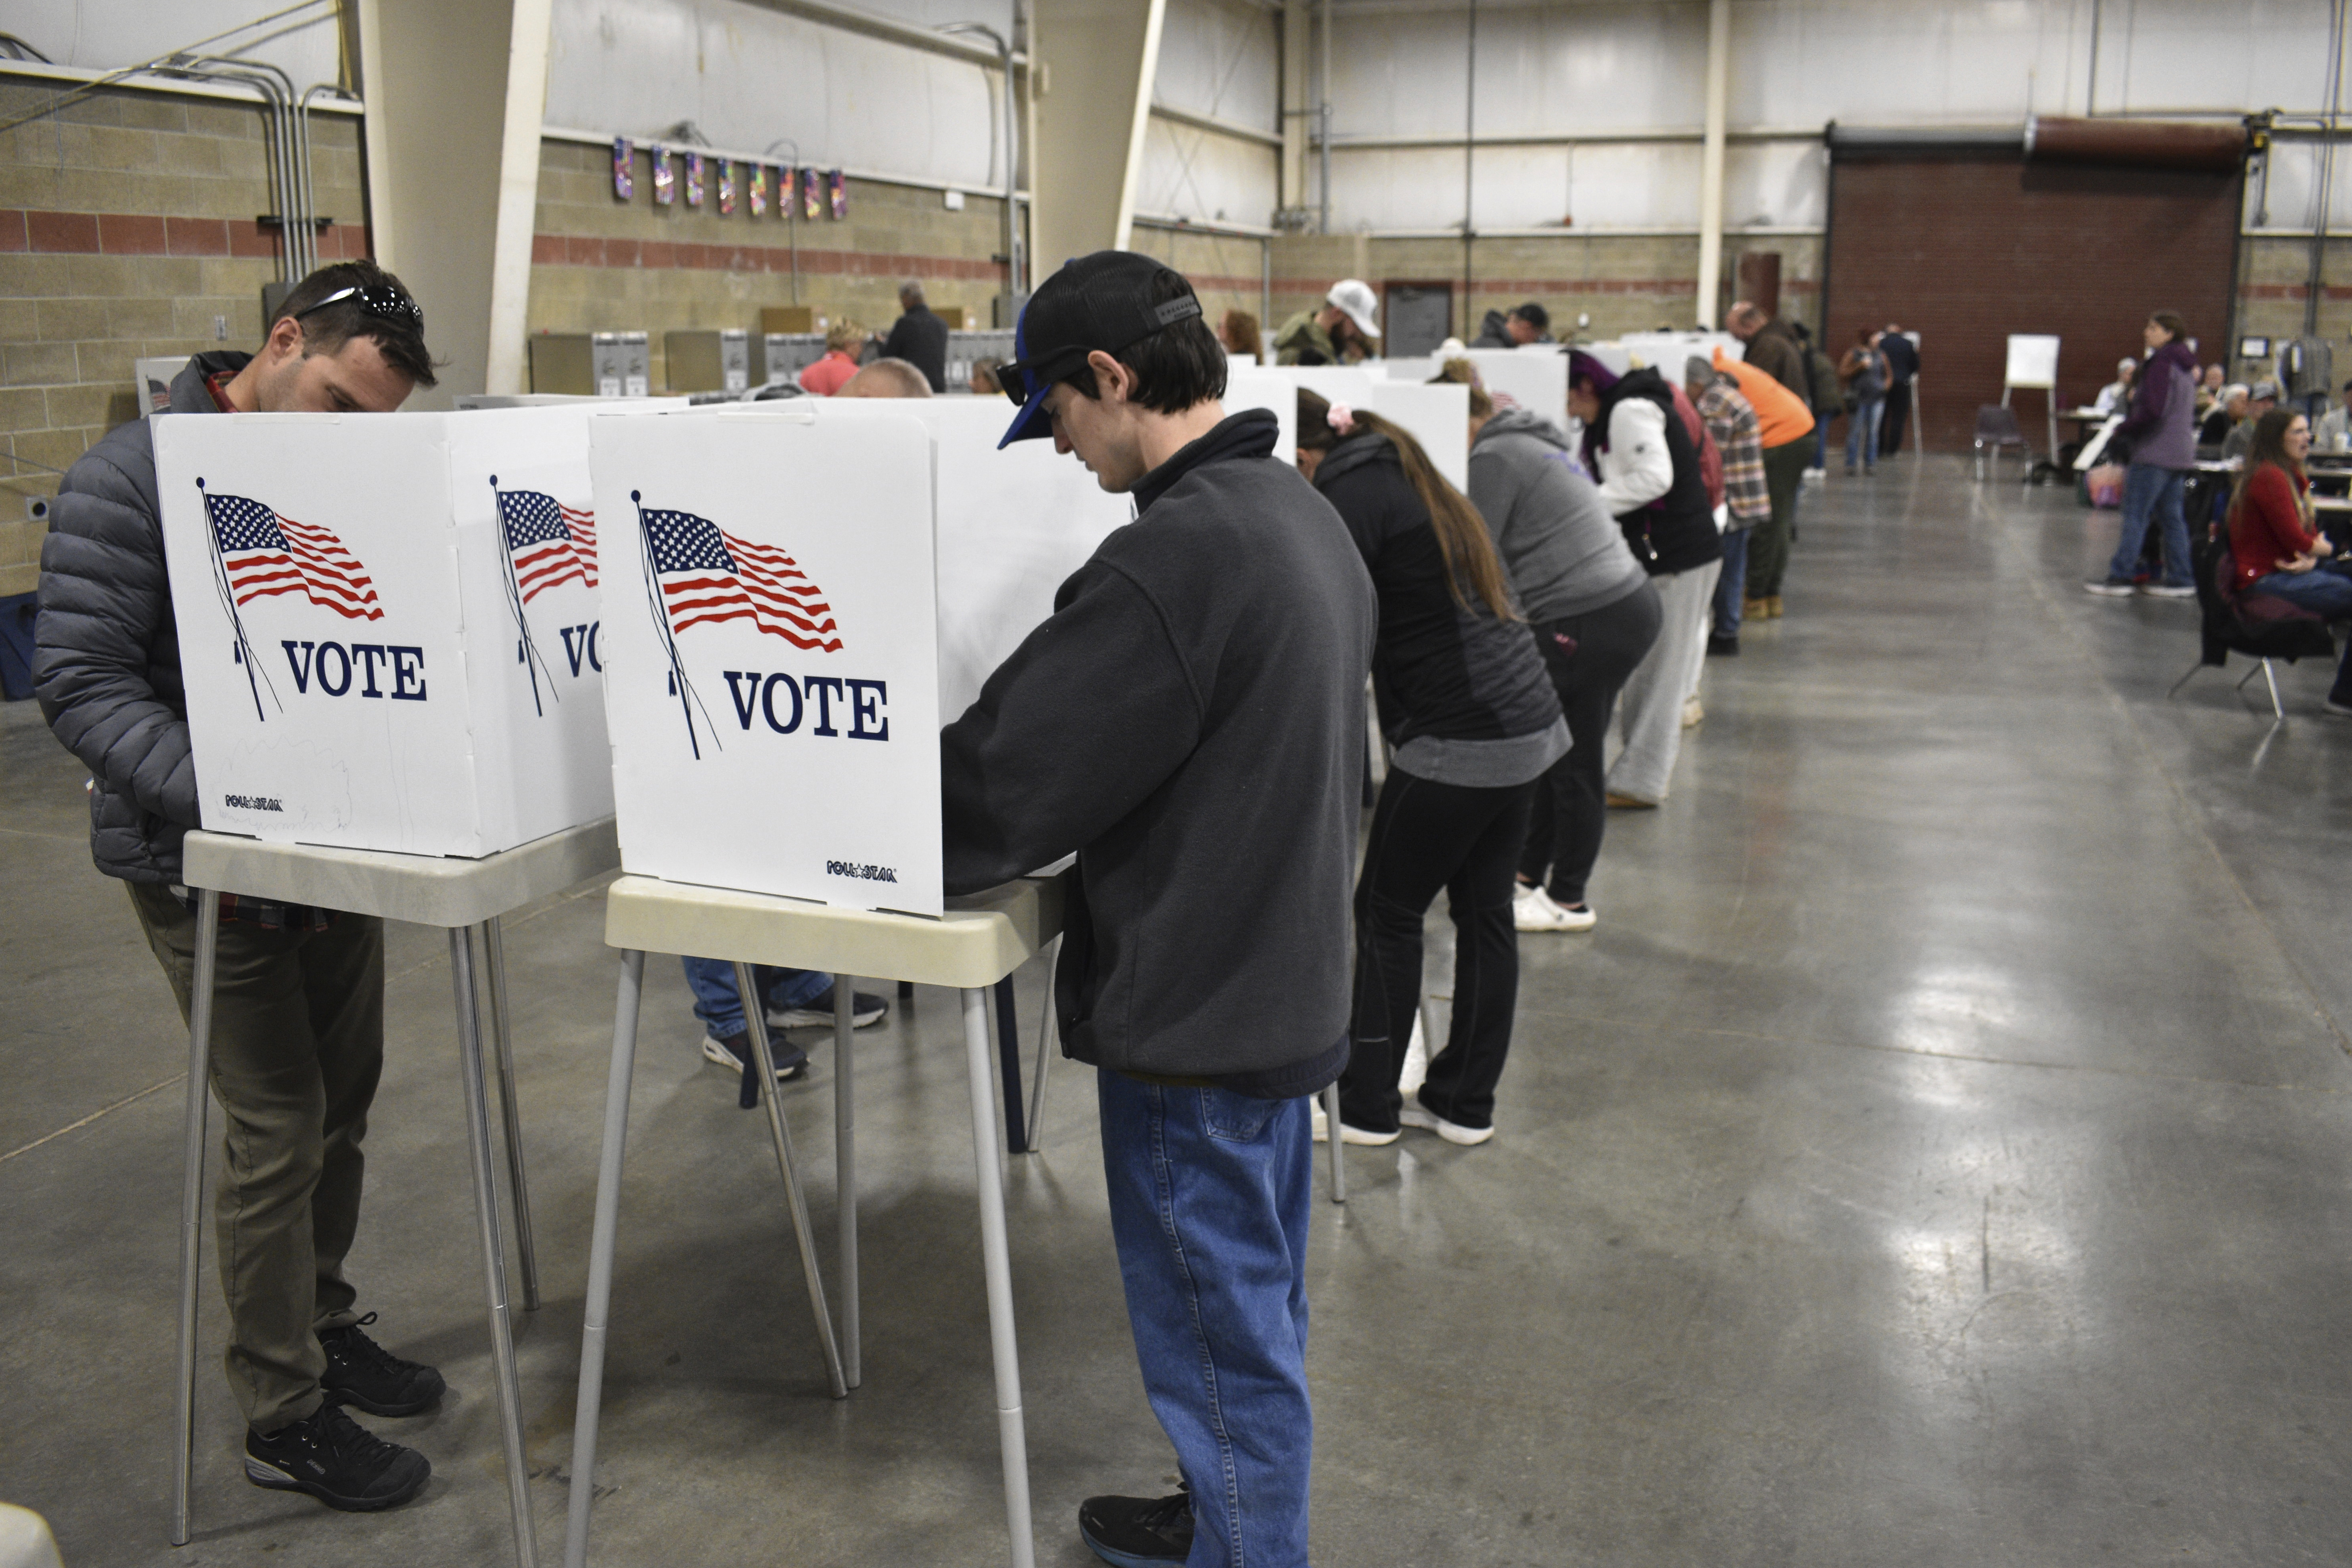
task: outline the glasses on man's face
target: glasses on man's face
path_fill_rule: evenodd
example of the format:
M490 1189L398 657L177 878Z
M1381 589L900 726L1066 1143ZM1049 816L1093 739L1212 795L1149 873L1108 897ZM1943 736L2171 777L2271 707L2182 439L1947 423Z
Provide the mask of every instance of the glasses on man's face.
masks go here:
M294 321L348 300L355 300L362 310L374 317L405 325L421 335L424 327L421 308L402 290L389 283L348 285L294 313Z

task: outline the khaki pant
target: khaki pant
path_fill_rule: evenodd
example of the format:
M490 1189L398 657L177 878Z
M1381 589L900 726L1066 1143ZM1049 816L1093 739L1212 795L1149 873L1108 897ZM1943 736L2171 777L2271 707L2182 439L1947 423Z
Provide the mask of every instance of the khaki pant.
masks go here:
M355 1289L343 1278L343 1263L355 1234L362 1195L365 1122L382 1068L383 952L381 920L344 913L326 931L271 931L239 921L219 928L209 1081L226 1120L215 1202L216 1250L232 1328L225 1369L247 1421L262 1433L308 1416L320 1406L324 1358L317 1332L354 1321ZM197 919L162 884L129 883L130 897L186 1020L192 1003Z

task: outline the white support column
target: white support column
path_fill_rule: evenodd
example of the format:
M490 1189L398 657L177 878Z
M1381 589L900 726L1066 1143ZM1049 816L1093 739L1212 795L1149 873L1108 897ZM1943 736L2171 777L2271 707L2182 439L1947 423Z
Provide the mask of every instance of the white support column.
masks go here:
M1288 210L1303 207L1307 202L1311 81L1310 62L1313 41L1313 23L1310 0L1286 0L1280 17L1282 73L1279 98L1282 111L1278 205Z
M527 309L552 0L358 0L371 226L376 258L407 282L425 311L428 343L446 363L437 388L411 399L412 409L447 408L457 394L524 391Z
M1034 279L1042 282L1067 259L1106 247L1125 247L1129 240L1166 0L1036 0L1034 39L1043 72L1037 137L1031 146L1036 176Z
M1729 0L1710 0L1700 208L1700 247L1697 271L1696 324L1707 329L1715 326L1722 259L1724 180L1730 11Z

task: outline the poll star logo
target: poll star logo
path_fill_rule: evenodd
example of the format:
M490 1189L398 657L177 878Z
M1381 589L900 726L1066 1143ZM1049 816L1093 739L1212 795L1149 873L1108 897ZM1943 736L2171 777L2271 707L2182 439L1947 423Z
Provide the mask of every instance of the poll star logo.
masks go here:
M203 478L195 479L206 512L208 542L215 587L235 633L234 656L246 668L257 718L266 721L259 695L259 685L268 682L243 623L242 607L258 599L300 593L309 603L351 620L381 621L384 616L367 569L331 529L297 521L250 498L209 492ZM272 684L272 700L284 709Z
M539 675L548 669L548 694L557 695L552 673L531 634L526 606L541 593L571 581L593 589L597 584L593 511L564 506L548 493L523 489L500 490L494 473L488 477L499 515L503 535L502 563L508 604L518 631L518 661L525 665L531 682L535 712L544 718ZM573 627L563 630L567 648L571 647ZM579 660L571 660L576 676ZM584 642L587 628L579 628Z
M824 593L785 550L740 538L709 519L689 512L645 507L640 491L631 490L631 500L636 505L649 609L668 659L670 689L679 700L694 756L701 757L696 713L717 746L719 730L688 677L677 638L696 626L742 620L803 651L834 654L845 646ZM792 727L770 721L781 734L798 727L802 699L794 689ZM831 735L839 731L828 726L813 732ZM831 691L842 691L842 681L831 680Z

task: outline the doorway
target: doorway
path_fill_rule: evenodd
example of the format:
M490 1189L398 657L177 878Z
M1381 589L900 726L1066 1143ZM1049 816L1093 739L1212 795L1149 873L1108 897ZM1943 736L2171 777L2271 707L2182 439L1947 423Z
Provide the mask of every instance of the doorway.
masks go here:
M1432 354L1453 331L1453 283L1449 280L1398 280L1383 284L1384 335L1381 351L1387 357L1410 357Z

